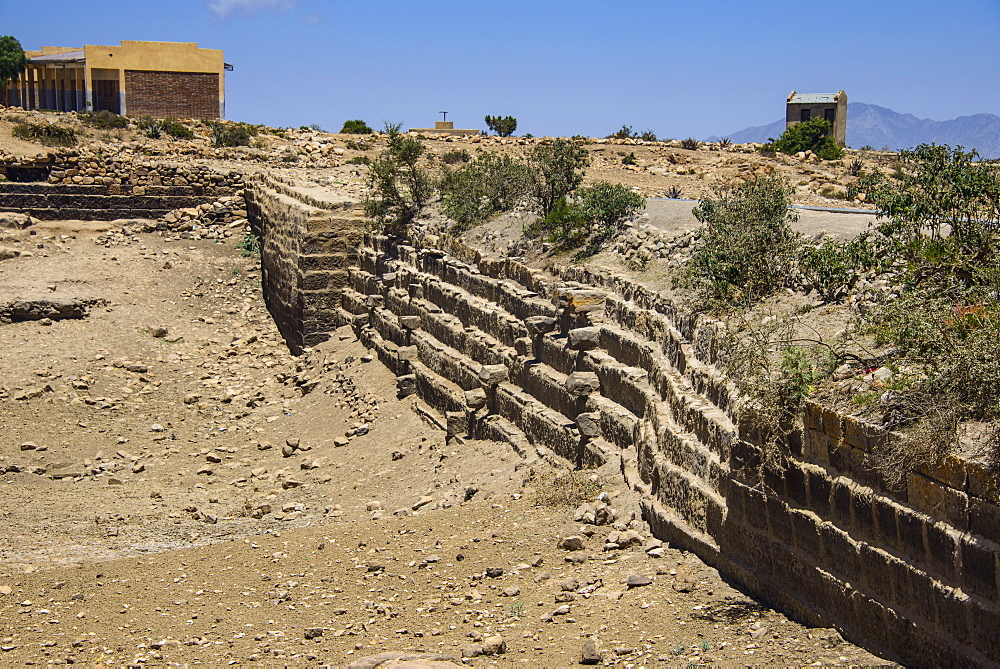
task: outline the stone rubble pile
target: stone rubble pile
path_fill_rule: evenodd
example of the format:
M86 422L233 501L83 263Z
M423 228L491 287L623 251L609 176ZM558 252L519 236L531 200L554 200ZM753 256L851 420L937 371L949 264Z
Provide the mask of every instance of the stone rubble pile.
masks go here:
M186 239L217 239L231 237L235 234L241 234L246 230L248 225L246 209L242 194L219 198L213 202L191 207L174 210L163 216L156 224L156 229L164 228L181 233L180 237Z
M676 267L684 263L690 256L693 249L701 242L702 234L701 230L687 230L673 235L664 232L647 223L642 223L623 235L612 247L612 251L622 257L625 262L643 265L655 259L667 259L670 267Z

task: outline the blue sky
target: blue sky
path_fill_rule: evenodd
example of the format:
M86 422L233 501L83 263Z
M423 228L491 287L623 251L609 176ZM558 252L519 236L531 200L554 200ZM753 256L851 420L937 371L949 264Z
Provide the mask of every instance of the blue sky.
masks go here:
M871 103L936 121L979 112L1000 113L1000 0L826 0L689 0L685 1L497 0L491 1L341 0L0 0L0 34L14 34L27 50L49 45L116 44L123 39L199 42L200 46L222 49L235 70L226 75L228 118L278 126L317 124L335 131L346 118L362 118L374 127L393 120L412 128L431 125L445 109L457 127L483 128L483 115L513 115L519 120L518 133L608 135L624 123L666 137L719 135L781 119L787 92L847 92L851 101Z

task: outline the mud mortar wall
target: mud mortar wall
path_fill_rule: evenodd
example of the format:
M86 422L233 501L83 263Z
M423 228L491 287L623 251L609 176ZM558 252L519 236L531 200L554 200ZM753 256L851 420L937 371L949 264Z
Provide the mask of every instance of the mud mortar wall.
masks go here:
M404 241L369 235L358 243L358 227L326 228L325 245L340 233L352 254L336 256L324 271L322 253L305 253L317 208L294 190L261 183L248 188L248 212L264 238L265 296L282 332L301 332L299 342L320 338L322 328L349 323L396 375L401 396L415 392L441 412L449 433L508 441L527 458L560 458L585 467L614 463L641 497L645 515L656 535L692 551L756 595L805 620L839 627L847 638L891 658L918 666L996 665L1000 660L998 581L1000 494L997 478L978 464L954 458L935 468L910 472L905 486L893 490L863 464L878 435L857 420L809 402L803 416L804 429L789 440L793 455L784 471L761 474L759 439L733 423L733 390L716 367L719 337L714 322L682 313L665 297L623 278L578 267L556 268L555 279L510 259L493 260L457 243L440 249L437 240ZM306 288L304 272L330 272L325 288Z

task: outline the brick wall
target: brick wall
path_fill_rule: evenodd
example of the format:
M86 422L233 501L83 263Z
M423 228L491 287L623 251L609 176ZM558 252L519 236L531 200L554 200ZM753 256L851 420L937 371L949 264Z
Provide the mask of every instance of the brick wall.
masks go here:
M751 593L810 623L836 626L850 640L894 660L918 666L996 666L1000 661L1000 480L978 463L952 458L938 466L910 472L904 487L887 487L865 462L878 433L854 418L808 402L803 413L803 428L788 441L791 455L780 469L762 468L760 439L734 421L732 388L714 364L719 350L718 324L684 312L660 294L622 277L584 267L554 267L552 277L509 259L490 259L454 240L441 249L435 240L399 240L373 235L336 242L353 250L347 256L323 250L349 229L318 226L330 236L311 242L314 234L299 222L313 214L306 193L258 184L248 188L248 201L271 198L283 204L261 207L255 225L279 244L264 243L262 265L287 278L263 286L275 321L297 336L321 337L323 329L351 322L361 338L398 377L400 394L415 392L441 412L450 433L508 441L529 460L554 457L587 467L611 461L640 496L644 514L655 535L694 552ZM314 290L303 280L314 271L320 286ZM294 303L303 311L295 321Z
M159 118L179 118L216 119L220 117L219 102L219 75L214 73L165 72L126 70L125 75L126 111L131 116L151 116Z

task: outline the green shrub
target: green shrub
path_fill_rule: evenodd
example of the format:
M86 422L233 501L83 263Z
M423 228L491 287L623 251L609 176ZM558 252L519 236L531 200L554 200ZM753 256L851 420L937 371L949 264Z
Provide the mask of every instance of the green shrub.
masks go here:
M522 161L505 154L491 153L481 153L473 160L458 170L444 172L442 207L445 214L458 223L459 228L463 229L485 222L495 215L511 210L525 197L533 180L530 168Z
M217 147L226 147L249 146L252 138L259 134L259 127L241 122L230 123L220 122L213 122L209 124L212 144Z
M825 302L839 301L846 297L858 280L862 271L872 266L874 260L867 235L863 235L847 242L828 238L817 244L805 244L800 250L798 265L803 276Z
M181 122L173 119L163 119L163 130L175 139L191 139L195 136L193 130Z
M139 120L138 125L143 130L147 137L154 139L159 139L164 131L164 126L163 121L146 116Z
M772 139L761 150L777 151L790 155L800 152L811 151L823 160L833 160L840 159L843 155L843 149L829 133L832 126L831 122L825 119L817 117L809 120L793 124L786 129L778 140Z
M624 186L607 182L598 182L592 186L579 188L576 202L568 202L565 197L560 198L553 209L543 217L538 219L524 231L530 236L542 236L548 241L555 243L561 250L580 249L579 256L590 255L598 251L602 243L620 231L622 224L645 206L644 198Z
M466 149L453 149L443 153L441 157L442 162L449 165L455 164L460 162L465 163L469 162L473 158Z
M509 137L516 131L517 125L517 119L511 116L497 117L487 115L484 120L488 128L502 137Z
M400 133L401 124L386 124L384 130L387 135L388 146L379 156L371 160L366 178L366 193L363 198L365 213L375 225L390 234L402 234L427 202L434 191L433 183L425 170L417 165L425 148L419 140Z
M654 131L650 130L645 130L638 135L638 138L644 141L657 142L658 140L656 135Z
M11 132L14 137L30 141L36 141L46 146L68 147L76 145L76 134L73 129L45 123L21 122L14 125Z
M700 146L700 142L694 139L689 137L681 141L681 148L688 150L697 150Z
M583 170L589 163L589 155L587 151L570 140L556 139L552 143L536 145L527 157L533 169L533 182L530 189L530 197L543 216L554 210L557 201L571 193L583 180Z
M757 327L744 319L738 319L725 330L724 341L720 347L720 364L735 384L742 399L737 411L741 429L759 436L763 448L758 468L780 470L790 452L786 436L793 430L802 401L813 392L817 383L831 374L843 358L839 346L820 341L807 343L797 339L789 319L776 318Z
M623 165L628 165L632 166L637 165L637 160L633 151L627 155L623 157L621 161Z
M366 151L372 148L371 144L362 140L346 140L345 145L347 149L359 151Z
M559 249L565 250L578 248L584 245L590 237L594 221L592 215L580 204L568 203L566 197L560 197L548 213L524 229L528 237L541 236L548 241L555 243Z
M730 139L731 138L725 137L718 141L720 148L726 148L730 147L732 143Z
M706 297L717 302L740 305L748 305L779 288L788 274L798 245L798 236L790 226L798 219L790 208L790 196L793 190L782 178L767 176L756 176L750 180L735 186L726 184L715 187L711 196L706 197L692 210L696 218L707 226L704 242L694 253L688 265L691 277L702 286Z
M362 156L355 156L345 162L347 164L364 165L369 165L371 161L369 157L361 155Z
M104 130L125 128L129 125L126 117L119 115L107 110L101 110L96 112L87 112L80 114L81 120L86 124L96 128Z
M979 153L947 146L921 145L913 149L900 152L895 183L879 170L858 179L856 186L878 210L877 232L894 242L905 261L920 264L920 272L946 275L961 280L966 286L975 281L975 269L992 267L997 253L998 232L1000 225L1000 175L997 166L978 161Z
M595 232L600 241L607 238L620 231L621 224L635 215L645 207L645 200L642 196L628 188L619 184L602 181L587 187L580 188L577 192L582 207L597 224L598 228Z
M373 131L363 120L357 119L345 121L340 132L342 134L372 134Z
M260 236L252 230L247 232L235 248L241 251L241 255L245 257L260 257L261 253L261 248L260 244L261 240Z
M682 192L681 188L677 185L671 185L667 190L665 195L669 199L682 199Z
M864 165L863 161L859 158L856 158L850 162L847 170L849 175L857 177L862 173Z
M924 145L900 153L900 180L892 181L878 170L858 180L879 213L873 236L883 247L882 255L892 257L897 288L866 312L864 325L880 344L892 346L900 362L922 370L922 377L907 394L917 399L898 403L899 422L916 421L917 434L932 428L938 431L933 440L955 439L951 424L965 418L1000 419L1000 313L1000 260L997 255L1000 230L1000 177L997 166L978 161L978 153L946 146ZM912 455L923 453L912 440L904 449ZM994 433L990 450L995 458L999 447Z

